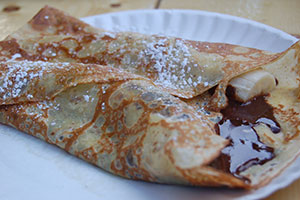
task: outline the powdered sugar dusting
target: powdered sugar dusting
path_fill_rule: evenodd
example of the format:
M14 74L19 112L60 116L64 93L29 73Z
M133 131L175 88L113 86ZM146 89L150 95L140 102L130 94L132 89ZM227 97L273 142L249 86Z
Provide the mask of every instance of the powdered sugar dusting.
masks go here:
M22 57L21 54L17 53L13 55L12 56L8 61L7 59L8 62L16 60L17 58L21 58Z
M84 98L86 102L89 102L90 98L90 96L88 95L83 95Z
M15 98L26 92L26 88L30 80L37 78L41 78L44 73L50 70L49 66L50 64L53 70L53 67L62 68L66 67L69 63L64 63L56 64L39 61L34 62L28 61L22 62L14 62L0 63L0 67L2 72L0 75L0 93L2 97L0 97L4 102L8 98ZM28 99L32 99L33 95L29 93L27 96Z
M155 36L151 36L149 41L141 41L146 46L139 54L138 58L143 58L148 57L153 66L153 70L155 70L157 75L156 79L153 81L157 84L162 85L165 87L176 89L184 89L187 85L193 86L197 85L201 82L201 78L196 80L191 77L189 72L190 72L192 68L198 67L191 56L191 53L189 48L183 41L179 39L161 38ZM197 83L194 82L197 81Z
M169 92L177 96L189 98L197 91L203 89L200 87L206 87L211 85L208 77L203 75L208 72L212 71L210 65L206 65L207 61L204 59L200 60L200 54L187 42L178 38L164 37L155 35L149 36L136 33L118 33L103 31L88 40L84 37L67 36L63 40L54 42L40 43L39 48L33 50L37 52L29 52L34 55L40 56L40 54L47 57L39 57L45 61L50 61L68 60L81 63L93 63L107 65L111 65L116 68L121 68L134 74L138 74L151 79L157 86L161 86ZM60 47L67 48L68 54L62 56L59 52ZM36 74L30 74L29 78L35 78ZM18 54L12 57L14 59L19 58Z
M105 31L100 33L89 43L79 40L78 42L81 46L80 50L73 52L72 59L76 56L79 62L89 63L100 62L106 65L111 65L116 68L122 68L132 73L144 76L151 79L157 85L172 91L178 90L177 95L186 92L191 92L201 84L203 80L201 68L199 61L195 58L196 53L190 45L183 40L169 37L161 37L156 35L148 36L136 33L121 32L123 33L107 32Z
M116 34L112 32L104 32L100 34L100 37L104 37L107 36L114 39L115 37L116 39Z

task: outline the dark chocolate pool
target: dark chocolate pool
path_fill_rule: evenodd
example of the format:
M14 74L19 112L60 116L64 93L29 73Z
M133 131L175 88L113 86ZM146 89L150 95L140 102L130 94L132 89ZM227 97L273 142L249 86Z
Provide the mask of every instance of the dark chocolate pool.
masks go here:
M261 165L269 161L275 157L274 149L261 142L259 137L254 128L257 124L263 123L267 125L271 130L275 134L280 132L280 126L276 120L273 113L273 107L266 102L266 96L257 96L245 103L239 102L234 99L234 89L230 86L226 92L229 101L227 107L222 110L223 118L215 127L217 133L231 142L222 150L221 155L211 163L213 167L232 174L237 177L249 182L247 178L241 176L240 173L245 170L254 165Z

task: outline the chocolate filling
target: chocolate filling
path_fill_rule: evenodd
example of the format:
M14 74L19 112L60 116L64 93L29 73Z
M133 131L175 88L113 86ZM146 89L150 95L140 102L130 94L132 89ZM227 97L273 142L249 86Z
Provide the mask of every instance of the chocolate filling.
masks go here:
M222 151L221 155L215 160L211 164L213 167L232 174L237 177L247 182L251 181L239 174L254 165L261 165L269 161L275 157L274 150L273 148L268 146L261 142L259 137L254 128L257 124L263 123L267 125L274 134L280 132L280 127L273 114L273 107L268 104L265 99L267 97L262 95L253 98L245 103L238 102L234 98L234 88L228 86L227 91L228 103L227 107L222 110L223 118L215 127L217 133L231 142Z

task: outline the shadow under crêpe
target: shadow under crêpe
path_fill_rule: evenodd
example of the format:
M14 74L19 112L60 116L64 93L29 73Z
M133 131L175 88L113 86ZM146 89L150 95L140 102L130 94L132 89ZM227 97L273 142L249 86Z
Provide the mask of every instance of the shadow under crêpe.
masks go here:
M199 187L193 186L173 185L150 183L140 181L136 181L138 182L133 184L137 191L143 194L145 200L157 199L158 200L192 200L207 199L211 200L215 199L218 200L220 199L225 200L234 199L245 195L250 192L242 189L232 189L225 187Z

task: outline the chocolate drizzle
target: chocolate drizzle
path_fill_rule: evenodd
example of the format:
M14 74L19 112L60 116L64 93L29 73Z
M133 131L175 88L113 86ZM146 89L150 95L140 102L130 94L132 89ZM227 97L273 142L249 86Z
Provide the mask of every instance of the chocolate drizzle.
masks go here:
M248 182L251 181L239 174L254 165L261 165L274 158L275 156L273 148L268 146L261 142L259 137L254 128L256 126L261 123L267 125L274 134L279 133L280 131L280 127L273 114L273 108L265 100L266 96L257 96L245 103L238 102L233 98L234 90L232 87L227 88L228 106L221 111L223 118L216 126L216 132L223 137L230 140L229 145L223 149L221 154L211 165L216 168L229 173Z

